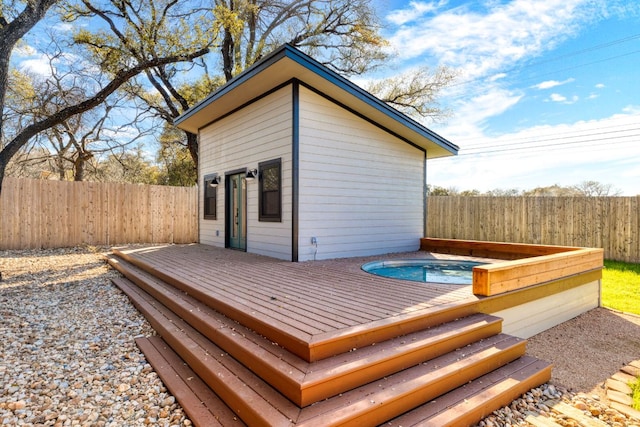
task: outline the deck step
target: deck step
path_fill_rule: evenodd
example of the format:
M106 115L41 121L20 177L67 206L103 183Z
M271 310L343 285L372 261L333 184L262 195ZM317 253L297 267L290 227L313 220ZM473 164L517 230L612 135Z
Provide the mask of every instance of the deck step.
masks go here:
M182 292L125 262L120 260L118 268L129 277L134 277L138 286L259 376L299 406L303 407L423 362L474 342L501 333L501 319L493 316L477 314L442 325L437 326L319 361L309 363L273 343L264 337L242 326Z
M358 314L358 320L342 318L340 327L328 326L325 310L333 310L324 306L318 309L324 314L319 321L313 303L306 299L306 303L288 302L278 303L291 299L285 295L268 298L256 288L256 293L246 290L248 280L246 276L236 274L246 266L240 264L220 269L225 275L223 282L234 283L237 279L246 291L237 293L234 286L220 286L221 278L207 279L179 268L176 273L160 261L145 257L130 251L113 249L113 253L108 259L109 263L137 284L139 272L143 271L181 291L185 292L208 306L276 343L307 361L312 362L390 339L477 313L473 298L461 305L451 301L447 303L425 304L424 308L405 310L396 306L388 313L381 309L374 314L368 313L372 307L368 304L366 309ZM313 282L317 277L298 274L297 280ZM362 334L363 316L366 317L367 331ZM258 269L255 274L273 274L271 270L265 271ZM348 316L355 316L350 308ZM442 300L449 299L440 294ZM302 288L310 284L302 283ZM382 316L380 310L386 312ZM297 297L290 300L297 301ZM411 305L417 302L412 300Z
M552 367L550 363L528 356L524 356L459 388L439 397L383 425L390 427L401 427L421 426L426 427L469 426L474 425L497 409L507 405L529 390L549 381Z
M229 408L247 424L253 426L289 426L293 420L298 418L300 410L297 406L255 375L217 346L159 303L150 301L142 296L144 292L127 279L111 279L131 300L138 310L143 313L151 325L183 360L225 403Z
M366 385L343 394L338 397L320 402L305 409L298 421L298 425L311 426L339 425L360 426L381 424L388 420L417 407L439 396L465 384L522 356L524 352L524 340L501 334L467 346L437 358Z
M200 379L164 341L161 337L154 336L150 337L137 338L136 343L167 388L178 401L191 421L197 426L225 427L232 426L246 426L220 398Z
M148 319L153 327L193 370L247 424L256 426L303 425L308 426L357 425L377 425L415 408L451 390L517 359L524 354L526 341L501 334L473 343L433 359L301 409L272 387L161 304L144 297L144 292L126 279L113 279L115 283L131 298L134 304Z

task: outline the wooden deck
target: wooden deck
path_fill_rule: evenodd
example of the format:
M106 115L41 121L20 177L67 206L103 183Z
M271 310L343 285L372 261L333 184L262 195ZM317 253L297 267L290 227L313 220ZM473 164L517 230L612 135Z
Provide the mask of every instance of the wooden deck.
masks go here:
M526 340L503 334L501 318L483 313L538 295L534 292L496 297L475 297L470 286L416 283L383 278L361 271L361 265L379 257L296 263L201 245L119 248L107 260L126 277L113 280L149 321L160 337L138 338L137 344L196 425L256 425L273 426L388 425L472 425L480 418L550 378L551 365L525 356ZM446 258L450 256L417 251L383 258Z
M384 278L362 271L360 265L382 257L356 258L313 262L293 263L253 254L222 249L204 245L175 245L129 249L115 249L114 253L131 262L141 265L168 283L193 295L215 309L273 340L308 361L315 360L404 334L473 313L463 302L470 303L477 301L470 286L435 284L420 284ZM447 258L450 256L421 252L391 255L384 258ZM366 328L370 337L361 335Z

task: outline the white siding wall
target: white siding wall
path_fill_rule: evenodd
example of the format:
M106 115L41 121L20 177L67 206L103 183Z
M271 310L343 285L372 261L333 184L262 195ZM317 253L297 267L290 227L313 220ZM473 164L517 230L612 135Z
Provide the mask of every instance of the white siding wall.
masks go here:
M300 88L300 175L299 232L299 260L322 259L370 255L417 250L424 230L424 208L423 203L424 181L424 153L378 128L372 124L305 88ZM311 243L311 237L317 237L318 243L317 250Z
M282 222L258 222L258 181L247 183L247 251L284 259L291 260L292 212L292 188L291 184L292 168L292 90L288 86L253 103L241 110L201 130L200 135L200 167L199 184L201 185L206 174L217 173L223 177L226 172L244 168L250 169L257 168L259 162L278 158L282 159L283 192L282 197ZM200 243L223 247L225 242L224 193L224 182L218 187L217 220L203 220L203 191L200 191Z
M601 284L599 280L555 294L490 314L503 318L502 332L525 339L544 331L599 306L600 302L600 292Z

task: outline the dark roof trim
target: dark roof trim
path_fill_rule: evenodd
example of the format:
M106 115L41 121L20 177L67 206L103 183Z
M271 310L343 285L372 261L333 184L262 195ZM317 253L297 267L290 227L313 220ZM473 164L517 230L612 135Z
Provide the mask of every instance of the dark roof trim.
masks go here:
M357 98L387 115L411 130L423 135L453 154L457 154L459 147L374 96L340 75L289 44L285 44L263 59L241 73L219 89L175 119L174 124L179 124L195 114L207 105L231 91L273 64L284 58L288 58Z

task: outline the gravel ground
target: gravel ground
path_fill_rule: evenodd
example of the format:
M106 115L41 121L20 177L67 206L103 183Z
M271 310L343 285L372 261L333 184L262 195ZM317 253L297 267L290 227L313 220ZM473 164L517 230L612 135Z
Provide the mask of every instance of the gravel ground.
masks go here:
M98 253L90 248L34 251L0 251L0 337L0 423L4 426L140 426L144 425L179 426L191 424L133 342L135 337L154 333L150 326L121 292L110 283L110 278L118 273L108 270Z
M134 342L134 337L153 335L154 331L128 300L109 280L118 273L107 268L96 247L33 251L0 251L0 410L0 423L4 426L146 426L190 426L191 422L148 364ZM563 426L578 425L550 411L551 401L562 400L614 426L640 425L640 420L631 420L608 408L603 397L602 383L627 362L640 358L640 317L624 315L604 309L597 309L531 338L528 345L528 354L554 363L553 380L481 421L480 426L530 425L523 420L527 410L547 415Z
M601 308L597 308L533 337L528 340L527 354L554 363L553 376L553 383L562 385L573 391L599 395L604 398L603 383L627 363L640 359L640 316L628 315Z

